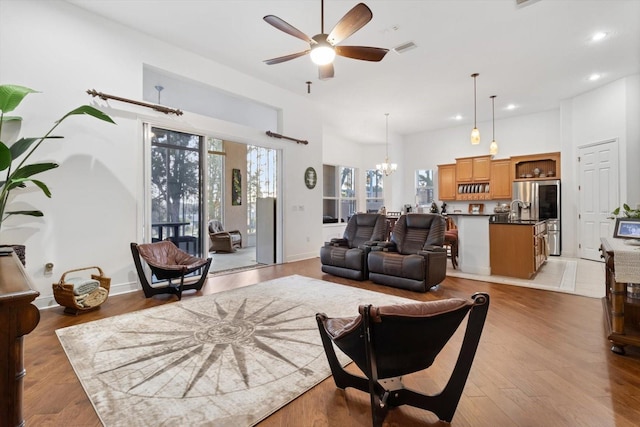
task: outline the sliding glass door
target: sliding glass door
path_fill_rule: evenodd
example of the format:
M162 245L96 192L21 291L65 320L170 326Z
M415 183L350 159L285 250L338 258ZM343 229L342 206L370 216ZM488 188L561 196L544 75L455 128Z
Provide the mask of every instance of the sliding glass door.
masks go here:
M182 249L193 255L198 256L202 255L200 236L203 215L202 178L201 146L203 142L202 136L155 127L151 127L151 241L170 240Z

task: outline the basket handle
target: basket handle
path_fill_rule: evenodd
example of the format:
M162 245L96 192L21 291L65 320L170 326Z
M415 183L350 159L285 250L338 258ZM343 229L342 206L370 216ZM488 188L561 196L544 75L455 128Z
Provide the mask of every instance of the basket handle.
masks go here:
M90 267L80 268L67 271L63 273L60 280L60 284L64 283L65 276L69 273L75 272L92 269L96 268L99 272L99 275L102 276L104 275L103 271L100 267L96 266L92 266Z

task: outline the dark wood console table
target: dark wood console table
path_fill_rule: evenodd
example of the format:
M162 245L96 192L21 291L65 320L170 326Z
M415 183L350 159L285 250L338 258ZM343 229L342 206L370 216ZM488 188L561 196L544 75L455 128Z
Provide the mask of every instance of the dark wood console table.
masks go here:
M627 297L627 282L640 283L640 275L628 277L616 277L615 254L621 243L619 239L601 238L601 250L605 263L605 273L606 295L602 299L605 318L605 328L607 337L612 344L611 350L617 354L624 354L626 345L640 346L640 299ZM627 248L621 247L627 251L632 250L638 253L638 262L640 265L640 249Z
M8 255L0 256L0 325L0 338L1 342L0 355L0 426L24 426L22 412L23 378L25 374L23 362L23 336L31 332L37 325L40 319L40 311L31 302L40 294L32 288L31 282L16 254L12 252Z

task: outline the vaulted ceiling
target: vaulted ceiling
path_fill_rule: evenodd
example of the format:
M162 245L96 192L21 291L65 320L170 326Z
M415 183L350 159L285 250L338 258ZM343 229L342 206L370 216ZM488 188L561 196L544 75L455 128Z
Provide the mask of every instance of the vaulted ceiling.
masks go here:
M472 127L474 110L472 73L477 73L478 122L491 120L491 95L496 95L496 119L558 108L561 101L640 71L640 0L530 0L519 6L515 0L364 0L374 14L371 22L340 44L383 47L391 50L380 63L336 57L334 79L319 81L317 67L306 56L276 65L265 65L264 60L297 52L309 48L305 42L278 30L263 20L264 15L276 15L311 37L321 32L321 0L155 0L67 0L75 5L283 88L309 98L321 107L324 120L346 137L363 142L384 142L385 113L389 113L390 132L403 135L460 125ZM357 2L352 0L326 0L324 6L325 33L329 31ZM416 47L397 54L393 48L412 42ZM598 32L607 33L604 39L594 42L591 37ZM593 73L601 76L595 81L588 79ZM311 93L307 93L307 81L311 81Z

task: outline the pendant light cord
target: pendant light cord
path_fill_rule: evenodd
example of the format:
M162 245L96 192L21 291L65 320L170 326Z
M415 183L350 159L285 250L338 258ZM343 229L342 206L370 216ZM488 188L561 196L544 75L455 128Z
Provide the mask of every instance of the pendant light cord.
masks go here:
M493 137L493 141L495 141L495 99L496 95L492 95L494 96L491 96L492 102L492 125Z
M476 79L479 74L475 73L471 75L474 79L474 128L477 128L477 96Z
M385 161L388 162L388 119L389 113L385 113L386 119L386 157Z

